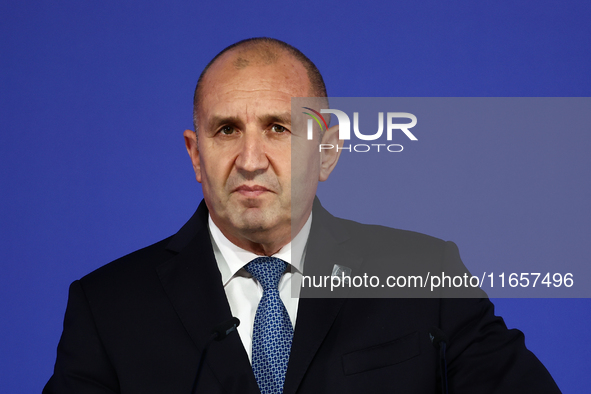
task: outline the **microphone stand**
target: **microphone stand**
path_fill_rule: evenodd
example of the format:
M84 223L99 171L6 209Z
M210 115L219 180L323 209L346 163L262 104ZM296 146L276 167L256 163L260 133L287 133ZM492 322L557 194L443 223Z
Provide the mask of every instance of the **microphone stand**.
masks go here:
M228 335L236 330L240 323L239 319L233 316L231 319L217 326L213 329L211 334L207 341L201 354L195 378L192 387L191 394L195 394L203 365L205 360L208 349L213 340L221 341L227 337Z

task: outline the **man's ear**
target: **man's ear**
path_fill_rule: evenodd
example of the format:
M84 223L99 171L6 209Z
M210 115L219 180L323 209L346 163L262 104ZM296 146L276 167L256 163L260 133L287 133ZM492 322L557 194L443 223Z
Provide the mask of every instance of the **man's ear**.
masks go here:
M319 181L326 181L336 165L340 156L344 140L338 140L339 125L334 125L325 131L321 142L320 163L320 168Z
M201 183L200 155L198 148L198 142L196 132L190 130L186 130L183 132L186 148L191 159L196 176L196 180Z

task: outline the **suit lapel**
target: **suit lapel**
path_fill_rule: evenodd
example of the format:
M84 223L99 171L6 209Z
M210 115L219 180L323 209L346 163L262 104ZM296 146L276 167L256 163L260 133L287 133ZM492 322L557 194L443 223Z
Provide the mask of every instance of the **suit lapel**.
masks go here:
M326 289L311 289L313 294L323 298L306 298L306 289L302 289L302 297L299 302L296 325L284 390L285 394L296 392L308 368L334 322L341 308L346 301L347 291L339 293L337 298L325 298L327 294ZM352 274L356 275L363 261L362 257L358 253L347 246L347 241L350 237L337 220L325 210L316 198L314 205L312 227L307 245L304 272L306 276L323 277L327 275L331 275L334 264L343 265L352 269Z
M203 201L196 213L169 243L168 249L179 254L157 268L161 282L176 312L196 347L201 351L213 328L232 317L215 259L207 226L207 209ZM284 390L286 394L296 392L308 368L346 300L346 294L341 293L338 298L300 298L296 326ZM335 219L315 199L312 227L307 245L304 269L307 276L329 276L335 263L350 267L354 276L363 262L357 251L346 246L349 235ZM206 364L227 392L257 392L258 388L246 353L238 335L233 334L223 341L213 343L208 353Z
M170 260L157 267L159 278L177 314L200 354L214 327L230 319L232 316L212 248L207 223L207 210L203 202L196 213L169 243L168 248L178 254ZM211 345L207 355L206 364L227 392L256 392L257 387L248 358L237 332L220 342L214 341Z

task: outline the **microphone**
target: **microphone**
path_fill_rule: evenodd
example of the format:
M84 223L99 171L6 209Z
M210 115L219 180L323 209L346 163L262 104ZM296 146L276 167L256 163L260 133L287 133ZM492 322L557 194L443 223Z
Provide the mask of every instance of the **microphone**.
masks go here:
M231 333L237 330L237 328L240 324L239 318L233 317L230 319L220 324L213 329L212 332L213 339L220 341L224 339Z
M448 394L447 373L447 365L445 355L448 340L446 335L440 329L436 327L432 327L429 331L429 335L432 342L435 348L439 350L439 372L441 379L441 390L442 394Z
M202 368L203 363L204 363L207 351L210 345L213 340L220 341L224 339L230 334L236 330L240 323L239 319L233 316L232 318L216 326L212 331L210 336L207 341L201 354L196 374L192 388L191 393L192 394L196 393L197 386Z

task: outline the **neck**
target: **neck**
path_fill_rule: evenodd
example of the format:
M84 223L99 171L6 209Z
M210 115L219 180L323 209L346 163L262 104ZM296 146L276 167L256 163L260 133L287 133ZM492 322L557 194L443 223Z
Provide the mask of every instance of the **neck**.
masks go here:
M295 237L302 229L309 217L310 213L303 218L298 223L292 230L292 225L284 226L280 229L247 232L247 233L229 231L217 224L215 218L212 216L213 221L225 237L236 246L260 256L271 256L277 253Z

